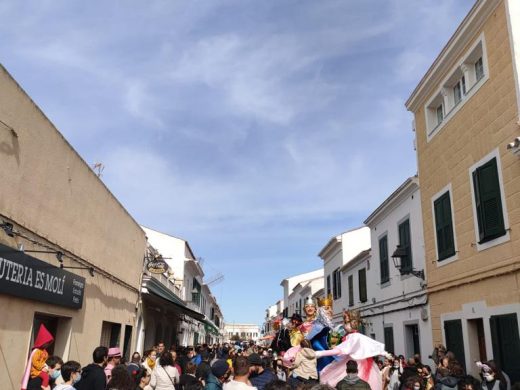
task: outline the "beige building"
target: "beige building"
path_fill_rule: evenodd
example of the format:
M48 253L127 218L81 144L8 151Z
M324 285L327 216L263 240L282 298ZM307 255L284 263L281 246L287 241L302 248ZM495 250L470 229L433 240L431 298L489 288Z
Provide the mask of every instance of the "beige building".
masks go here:
M64 360L73 359L85 364L91 362L93 349L98 345L119 346L127 356L135 346L135 330L136 312L146 241L144 232L84 161L4 68L0 66L0 226L0 305L3 314L0 318L0 381L2 389L19 389L24 367L32 344L35 331L43 322L55 337L55 342L49 352L61 356Z
M520 380L520 337L518 324L520 311L520 161L507 147L520 133L519 113L520 25L520 3L516 0L479 0L473 7L417 86L405 105L414 114L424 230L427 281L434 343L445 343L465 365L468 372L476 374L475 360L495 359L514 381Z

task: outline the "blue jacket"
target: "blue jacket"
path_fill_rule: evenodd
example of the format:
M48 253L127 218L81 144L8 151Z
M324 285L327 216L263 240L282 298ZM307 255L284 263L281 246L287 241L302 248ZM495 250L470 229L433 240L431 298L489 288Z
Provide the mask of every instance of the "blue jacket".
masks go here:
M264 370L261 374L248 377L251 383L251 384L259 390L264 390L265 386L269 383L273 381L278 379L276 375L270 370L268 369L264 369Z

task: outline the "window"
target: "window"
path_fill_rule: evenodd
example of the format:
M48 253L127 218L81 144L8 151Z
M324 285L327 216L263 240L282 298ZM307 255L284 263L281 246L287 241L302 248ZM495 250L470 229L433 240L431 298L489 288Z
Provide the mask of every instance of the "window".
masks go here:
M353 306L354 304L354 292L353 279L353 275L349 275L348 278L348 283L349 301L349 306Z
M429 142L432 137L442 129L445 125L456 113L480 88L488 78L485 41L483 33L463 56L459 64L451 69L446 69L446 78L441 81L438 85L438 89L433 93L425 105L425 112L427 141Z
M387 236L385 235L384 237L380 238L379 243L379 254L381 274L380 275L381 280L381 284L385 283L389 281L389 270L388 247Z
M333 287L333 299L337 299L341 298L341 274L339 268L337 268L337 269L333 271L332 277Z
M462 99L466 92L465 77L463 76L455 85L453 88L454 98L454 104L457 105Z
M104 320L102 323L101 335L100 340L100 345L105 346L109 348L114 347L118 347L120 338L121 330L121 324L109 322Z
M475 74L477 82L481 80L484 76L484 69L483 60L481 56L475 63L474 66Z
M410 227L409 218L399 225L398 229L399 233L399 244L402 248L406 250L406 256L401 258L401 270L406 272L407 271L411 271L413 267L412 262L411 238L410 235Z
M436 115L437 123L435 124L439 125L442 123L444 115L443 106L443 104L440 104L436 109Z
M365 268L358 270L359 295L360 302L366 302L367 300L367 295L366 274L366 270Z
M394 352L394 344L393 327L391 326L386 326L388 327L384 327L384 338L385 350L393 354Z
M327 283L326 281L327 287L326 285L327 289L327 295L328 297L331 293L331 277L329 274L327 277Z
M447 191L434 201L434 212L436 233L438 262L455 255L454 235L450 196L450 192Z
M479 244L487 242L506 234L502 204L496 156L476 169L472 173L476 211L478 226Z

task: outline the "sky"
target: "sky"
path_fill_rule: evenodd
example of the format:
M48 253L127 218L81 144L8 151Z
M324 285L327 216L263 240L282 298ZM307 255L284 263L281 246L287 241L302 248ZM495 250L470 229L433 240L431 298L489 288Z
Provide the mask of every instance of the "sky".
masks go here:
M262 323L267 308L284 296L280 283L285 277L322 268L318 254L332 236L361 225L367 216L408 177L417 173L411 117L403 104L471 7L475 0L229 0L141 1L13 0L0 2L0 61L88 164L103 163L102 180L136 220L143 225L187 240L196 255L203 258L206 275L224 274L225 280L212 286L227 322Z

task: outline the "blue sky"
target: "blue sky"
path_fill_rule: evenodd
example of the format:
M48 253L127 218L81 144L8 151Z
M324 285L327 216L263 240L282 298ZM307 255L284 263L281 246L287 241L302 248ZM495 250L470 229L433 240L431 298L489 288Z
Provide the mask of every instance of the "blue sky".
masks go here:
M283 296L279 282L285 277L321 267L317 254L332 236L358 225L407 177L417 172L410 116L403 103L475 1L471 0L334 0L110 1L88 1L50 0L17 2L13 0L0 2L0 61L90 165L101 161L105 166L102 179L139 223L188 240L197 256L204 258L207 275L222 272L226 280L213 288L228 321L262 323L265 308Z

